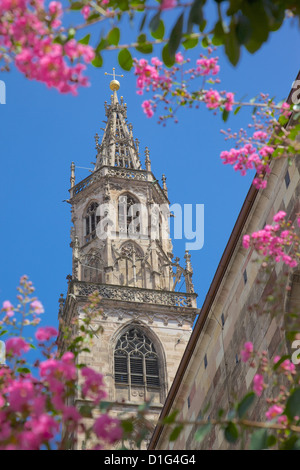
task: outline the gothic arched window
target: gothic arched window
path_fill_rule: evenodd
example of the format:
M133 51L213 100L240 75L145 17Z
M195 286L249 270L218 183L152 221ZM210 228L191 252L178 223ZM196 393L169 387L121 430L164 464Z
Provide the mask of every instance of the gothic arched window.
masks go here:
M156 388L160 387L158 356L154 346L149 338L136 328L132 328L124 333L117 342L114 354L114 361L115 381L116 385L127 385L131 387L138 386Z
M85 241L87 242L95 238L96 236L96 227L100 220L100 216L96 215L98 204L99 203L93 202L88 206L85 217Z
M119 232L122 234L136 234L140 233L141 229L140 218L141 214L138 205L140 203L129 194L124 194L119 197L119 202L118 206L119 212Z

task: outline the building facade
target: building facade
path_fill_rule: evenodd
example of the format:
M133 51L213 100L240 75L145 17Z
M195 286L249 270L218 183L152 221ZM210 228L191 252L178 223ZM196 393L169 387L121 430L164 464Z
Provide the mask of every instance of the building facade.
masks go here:
M170 215L166 179L163 175L162 186L152 173L149 150L145 149L145 169L141 165L138 140L133 137L132 125L127 123L127 107L121 96L120 102L117 95L120 83L113 79L110 85L112 93L110 105L105 102L106 123L101 141L96 133L97 158L92 175L75 184L75 164L71 164L71 179L70 200L72 217L71 244L73 254L72 275L68 277L68 291L65 300L61 296L59 318L61 327L72 324L73 318L83 318L88 295L96 291L101 295L103 312L94 319L91 327L96 333L103 326L103 334L95 334L91 353L82 353L78 360L104 374L109 400L112 404L112 414L117 415L122 412L134 413L139 405L151 399L150 416L154 423L159 416L192 330L193 321L198 313L192 279L192 270L189 252L185 253L185 267L180 267L178 258L174 258L168 223ZM185 280L186 292L177 292L180 279ZM61 336L59 347L62 352L67 346ZM76 448L81 448L85 444L79 441ZM78 396L77 405L83 401Z
M296 269L289 269L281 261L270 271L265 270L257 261L257 253L245 249L242 244L243 236L262 229L268 224L272 224L274 215L280 211L286 212L288 220L297 228L297 216L300 212L300 156L291 158L291 164L284 158L273 162L266 189L258 190L251 186L202 307L187 348L184 354L162 411L161 419L179 409L178 420L194 422L200 420L218 419L218 410L223 409L225 414L232 409L234 403L252 389L252 382L257 370L242 362L240 354L246 341L252 342L256 351L266 351L271 362L276 355L291 353L291 344L286 334L291 326L287 320L287 314L294 313L299 324L300 290L300 272ZM178 439L174 442L169 442L170 430L165 426L157 425L148 449L209 449L217 450L237 447L224 439L224 431L218 426L213 426L211 431L200 444L194 439L197 425L186 426ZM272 396L273 391L268 388L249 410L249 420L265 421L266 399ZM270 294L275 296L276 303L272 302ZM277 284L277 290L273 293L273 287Z

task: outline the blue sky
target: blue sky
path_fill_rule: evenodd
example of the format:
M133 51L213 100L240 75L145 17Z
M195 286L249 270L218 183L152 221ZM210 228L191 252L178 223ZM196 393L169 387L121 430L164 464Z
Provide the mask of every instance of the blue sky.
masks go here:
M165 129L158 125L155 118L147 119L141 108L142 98L136 94L134 73L124 73L117 66L117 53L107 52L104 56L104 67L100 69L88 68L91 87L81 89L77 97L62 95L42 84L27 80L16 70L0 74L0 79L6 81L7 105L0 105L1 213L0 301L8 299L14 302L20 275L27 274L36 286L36 294L45 306L43 325L57 325L58 300L60 293L66 293L67 287L66 275L71 273L70 222L70 206L62 200L68 197L71 160L78 166L91 167L90 162L95 161L94 135L103 127L104 113L104 101L110 99L109 80L104 74L115 66L117 72L125 75L121 82L119 96L123 95L128 107L128 121L133 124L134 137L139 138L141 156L144 165L144 147L149 146L153 172L159 180L165 172L169 193L169 198L172 203L205 205L205 240L202 250L192 252L195 290L199 294L198 307L202 304L254 175L243 177L221 163L220 152L231 145L225 142L220 130L224 126L220 116L215 116L204 108L199 110L182 109L179 115L179 124L170 121ZM286 98L298 71L298 52L295 46L299 40L299 30L287 23L255 56L244 52L236 69L230 65L222 52L218 51L220 57L222 88L235 92L237 98L247 94L249 99L262 91L281 99ZM225 127L236 129L246 126L250 119L249 112L242 111L236 116L231 116ZM184 260L185 240L174 242L174 254ZM89 174L86 170L76 169L77 183ZM193 50L192 55L195 59L200 50Z

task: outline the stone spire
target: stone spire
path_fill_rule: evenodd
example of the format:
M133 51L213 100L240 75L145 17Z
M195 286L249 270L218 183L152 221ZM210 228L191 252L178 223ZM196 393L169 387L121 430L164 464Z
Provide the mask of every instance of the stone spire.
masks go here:
M111 105L105 104L105 111L107 119L105 129L102 129L104 133L101 144L98 143L98 139L96 138L97 159L95 169L96 170L105 165L109 166L132 169L141 169L141 165L137 143L133 138L132 125L127 123L127 106L122 97L118 101L117 91L120 87L120 83L115 78L115 73L113 73L114 78L110 83L110 89L114 92L111 96Z

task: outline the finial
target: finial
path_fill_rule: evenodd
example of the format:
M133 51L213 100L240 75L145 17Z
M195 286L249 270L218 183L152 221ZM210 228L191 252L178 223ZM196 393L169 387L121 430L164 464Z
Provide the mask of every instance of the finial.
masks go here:
M105 75L111 75L113 76L113 80L110 83L110 88L112 91L116 91L119 90L120 86L120 84L118 80L116 80L116 76L122 77L125 75L116 75L115 72L115 68L113 68L113 72L112 74L105 72Z
M162 176L163 190L166 195L168 194L167 190L166 179L165 175L163 174Z
M71 164L71 175L70 180L71 188L73 188L75 184L75 165L73 161Z
M149 156L149 150L147 146L145 149L145 163L146 171L151 171L151 162Z
M128 126L129 131L131 136L132 136L133 127L131 123L129 123Z
M136 137L135 142L137 153L139 153L139 141Z
M99 143L99 136L97 132L95 135L95 139L96 147L95 147L98 151Z

